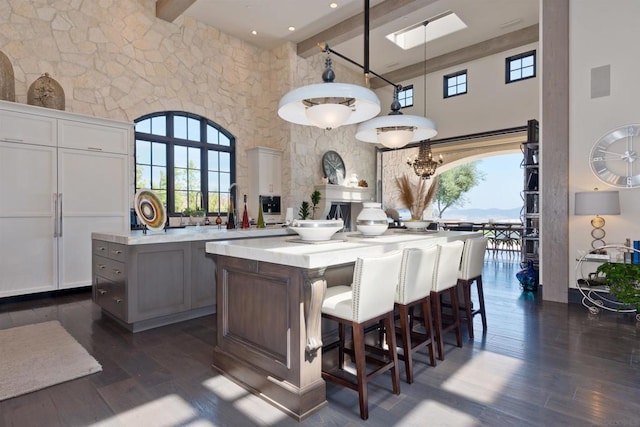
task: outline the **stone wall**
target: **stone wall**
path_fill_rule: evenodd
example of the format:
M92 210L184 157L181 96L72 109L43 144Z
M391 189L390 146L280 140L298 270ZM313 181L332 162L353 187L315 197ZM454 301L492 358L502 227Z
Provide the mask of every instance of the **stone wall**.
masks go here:
M181 17L172 23L155 18L155 0L12 0L0 2L0 50L5 53L13 65L16 83L16 102L26 103L28 86L46 71L61 84L66 94L66 110L89 115L129 121L156 111L174 110L191 112L207 117L231 132L237 140L237 179L242 193L247 192L247 149L259 145L283 150L283 205L297 207L303 199L307 199L321 175L320 159L325 150L334 149L344 157L349 172L356 172L373 181L373 148L356 142L353 136L355 126L329 132L286 123L277 116L277 101L289 90L303 84L320 82L324 58L320 53L307 60L297 57L293 44L287 44L270 51L266 51L187 17ZM357 81L358 73L336 65L337 81Z

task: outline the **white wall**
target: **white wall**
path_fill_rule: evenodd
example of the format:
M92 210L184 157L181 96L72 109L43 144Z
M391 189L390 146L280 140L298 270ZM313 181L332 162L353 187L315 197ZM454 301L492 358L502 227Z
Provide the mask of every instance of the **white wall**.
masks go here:
M439 133L434 139L444 138L526 125L528 119L539 119L539 68L541 53L537 51L538 61L537 77L505 85L505 58L532 50L538 49L538 44L534 43L436 72L427 75L427 116L435 121ZM459 71L467 69L468 81L467 94L443 99L443 76ZM395 82L403 85L414 84L414 106L401 110L405 114L424 115L424 77L420 76L408 81ZM393 90L390 85L376 91L381 101L383 115L389 113Z
M570 231L569 266L575 266L578 250L590 249L591 233L590 216L574 216L574 194L578 191L590 191L597 187L602 190L613 189L602 182L590 171L589 156L591 148L598 139L610 130L630 123L640 123L640 86L637 82L640 68L640 56L638 52L640 4L637 0L616 0L615 5L597 0L573 0L570 4L570 155L570 169L569 173L570 187ZM625 237L640 241L640 227L637 222L640 211L640 189L620 189L621 216L605 216L606 243L624 243ZM591 68L610 65L611 69L610 96L591 99ZM571 268L570 286L575 282ZM635 149L640 151L640 141Z

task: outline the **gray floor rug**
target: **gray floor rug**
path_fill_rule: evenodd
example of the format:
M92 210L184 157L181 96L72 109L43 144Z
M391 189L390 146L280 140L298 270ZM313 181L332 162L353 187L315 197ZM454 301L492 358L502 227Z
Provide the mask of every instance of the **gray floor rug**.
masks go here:
M58 321L40 323L0 330L0 401L101 371L102 367L61 325Z

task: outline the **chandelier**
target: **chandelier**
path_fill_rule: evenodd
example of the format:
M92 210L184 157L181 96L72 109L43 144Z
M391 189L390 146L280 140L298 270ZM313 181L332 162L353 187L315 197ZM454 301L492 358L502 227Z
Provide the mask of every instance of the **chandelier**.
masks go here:
M406 163L411 167L412 167L416 175L423 179L428 179L435 174L437 167L443 163L442 157L440 155L437 161L433 159L433 155L431 149L431 143L427 140L423 140L420 145L418 154L408 158Z

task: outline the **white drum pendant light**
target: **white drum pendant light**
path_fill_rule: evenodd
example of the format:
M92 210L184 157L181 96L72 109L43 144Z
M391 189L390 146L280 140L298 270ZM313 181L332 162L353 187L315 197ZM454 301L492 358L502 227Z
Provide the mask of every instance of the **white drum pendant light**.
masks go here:
M344 125L360 123L376 116L380 111L380 101L374 92L364 87L356 85L343 83L333 83L335 76L328 53L325 62L326 68L322 75L324 83L310 85L295 89L287 93L279 102L278 115L283 119L289 122L302 125L314 126L328 130Z
M398 86L394 91L394 99L391 105L391 111L388 115L376 117L360 124L357 129L355 137L361 141L371 143L379 143L388 148L394 149L404 147L409 143L429 139L435 136L437 133L436 127L433 121L425 117L412 115L404 115L399 111L401 106L398 100Z

